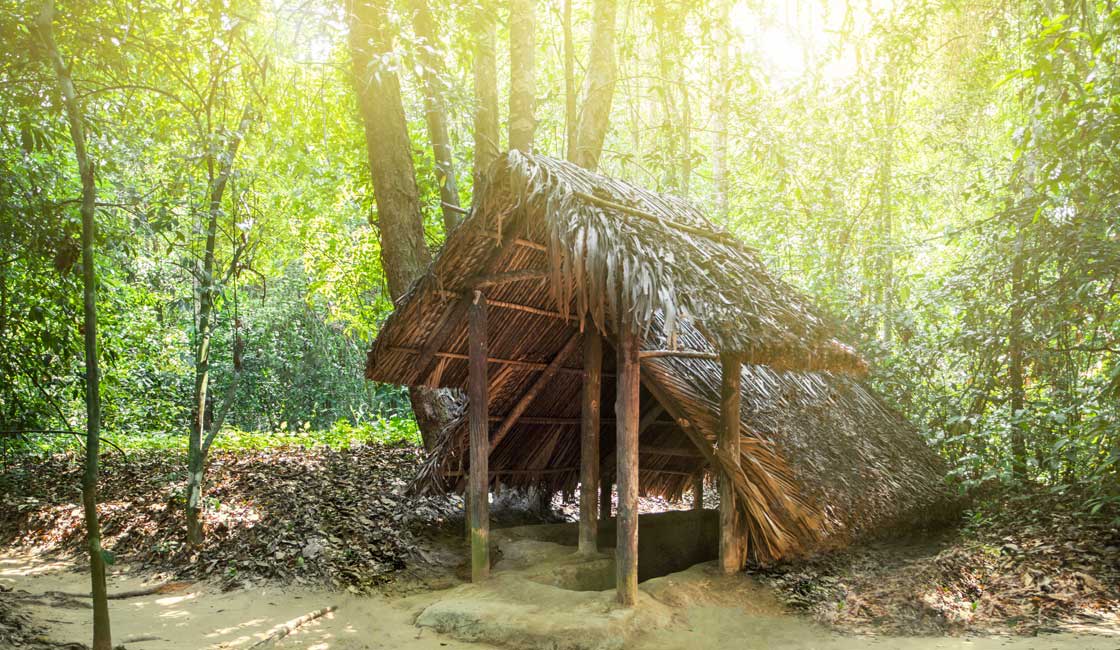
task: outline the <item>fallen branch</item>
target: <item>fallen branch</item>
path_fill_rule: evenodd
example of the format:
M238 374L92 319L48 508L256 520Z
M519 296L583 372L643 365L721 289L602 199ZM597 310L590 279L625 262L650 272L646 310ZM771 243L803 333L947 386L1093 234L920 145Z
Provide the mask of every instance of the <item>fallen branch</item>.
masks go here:
M284 623L267 637L259 641L248 648L250 650L281 640L303 625L336 610L337 606L332 605L309 613Z
M170 593L180 591L187 588L191 583L186 582L170 582L154 586L140 589L108 594L107 598L111 600L122 599L127 599L151 595ZM53 595L64 596L68 598L92 598L91 594L85 593L50 591L45 595Z

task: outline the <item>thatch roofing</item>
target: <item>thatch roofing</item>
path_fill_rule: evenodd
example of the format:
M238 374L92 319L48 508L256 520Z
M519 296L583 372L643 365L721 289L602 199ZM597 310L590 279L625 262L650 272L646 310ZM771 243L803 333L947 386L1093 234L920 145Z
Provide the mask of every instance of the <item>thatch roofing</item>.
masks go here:
M913 428L857 381L839 373L861 373L865 364L854 350L838 342L827 322L802 295L766 271L758 255L712 224L688 202L655 194L548 158L512 152L495 164L477 195L471 215L452 232L427 273L416 282L385 323L367 358L367 378L399 384L465 388L467 379L466 294L482 288L490 305L489 330L492 481L510 485L545 484L555 489L573 489L578 480L581 371L578 345L583 328L596 327L606 335L602 405L614 402L612 332L624 322L641 332L644 350L688 351L643 357L639 484L643 491L678 498L696 475L731 465L713 446L717 434L720 367L716 352L735 352L747 361L742 370L742 469L730 471L747 522L750 556L767 562L889 523L943 501L943 466ZM427 489L461 488L467 469L467 429L464 417L449 426L420 475L418 484ZM614 424L609 406L603 413L601 456L604 481L613 479ZM545 385L527 405L522 398L541 381Z

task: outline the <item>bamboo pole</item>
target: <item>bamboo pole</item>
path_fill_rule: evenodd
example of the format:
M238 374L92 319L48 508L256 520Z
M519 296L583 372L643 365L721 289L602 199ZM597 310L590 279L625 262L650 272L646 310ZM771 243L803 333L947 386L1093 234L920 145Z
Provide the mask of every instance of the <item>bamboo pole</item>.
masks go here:
M730 464L737 470L740 463L740 407L741 397L740 388L741 366L739 358L729 354L721 355L720 427L718 434L718 445ZM734 486L726 475L721 475L719 483L720 499L720 536L719 553L720 567L725 574L734 574L742 568L740 551L741 533Z
M601 398L602 341L599 331L591 325L583 336L583 368L580 483L579 537L578 548L581 553L593 553L597 551L598 516L597 508L598 490L600 475L599 459L600 451L599 445Z
M702 471L698 471L693 479L692 491L693 497L691 506L693 510L703 510L703 490L704 486L703 482L704 476Z
M638 587L638 454L640 375L639 355L640 337L625 324L619 328L616 412L616 446L617 466L616 481L618 488L616 559L616 598L622 606L633 606L636 602Z
M487 309L485 295L475 290L468 312L469 359L469 381L468 385L469 407L470 451L469 501L471 518L471 581L478 582L489 576L489 486L488 458L490 449L489 438L487 358Z

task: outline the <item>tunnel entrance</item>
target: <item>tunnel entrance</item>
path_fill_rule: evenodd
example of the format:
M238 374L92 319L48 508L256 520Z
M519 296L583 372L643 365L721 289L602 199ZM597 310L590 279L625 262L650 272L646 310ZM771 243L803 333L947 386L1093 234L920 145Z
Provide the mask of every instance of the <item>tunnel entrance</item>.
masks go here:
M694 565L716 559L718 555L718 510L688 510L639 515L638 578L640 582L684 570ZM613 554L616 538L615 519L599 522L599 555L579 560L569 553L566 561L559 562L545 561L527 577L531 580L573 591L600 591L615 588L615 566ZM564 523L516 527L495 531L498 542L527 540L575 547L578 539L578 523ZM530 570L535 558L526 556L516 563Z

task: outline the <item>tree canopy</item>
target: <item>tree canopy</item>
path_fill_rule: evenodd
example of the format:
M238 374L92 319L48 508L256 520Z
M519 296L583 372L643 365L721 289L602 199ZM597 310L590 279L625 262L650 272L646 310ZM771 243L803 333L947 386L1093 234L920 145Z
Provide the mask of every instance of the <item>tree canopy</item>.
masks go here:
M402 287L422 268L471 199L477 166L512 146L550 155L693 201L762 253L774 271L824 304L873 364L869 380L918 425L966 485L999 478L1092 484L1097 505L1120 497L1120 285L1120 165L1120 11L1110 2L977 2L802 0L797 2L552 0L544 2L222 0L194 5L150 0L58 3L54 34L78 90L95 181L103 435L186 434L195 423L274 432L411 417L408 393L361 379L364 354ZM78 431L84 409L80 179L54 71L31 25L40 4L19 0L0 8L5 53L0 75L0 431ZM399 224L411 228L413 250L402 258ZM209 390L199 391L199 359L206 348ZM366 103L384 102L387 88L399 88L399 108ZM400 115L399 141L386 139Z

